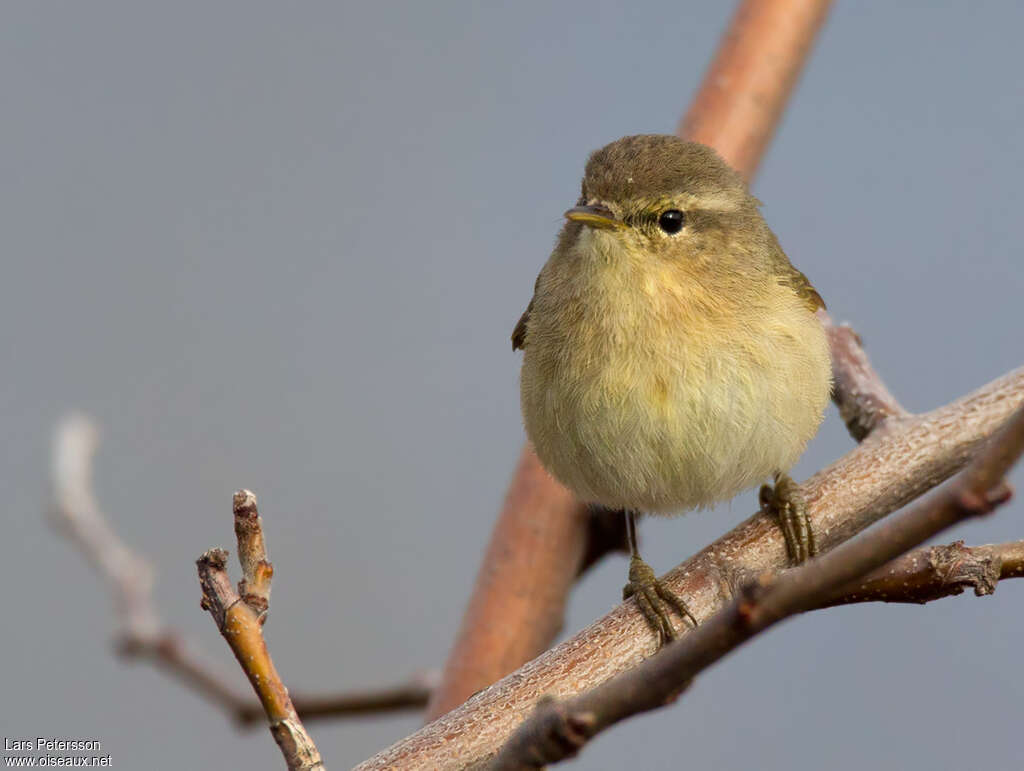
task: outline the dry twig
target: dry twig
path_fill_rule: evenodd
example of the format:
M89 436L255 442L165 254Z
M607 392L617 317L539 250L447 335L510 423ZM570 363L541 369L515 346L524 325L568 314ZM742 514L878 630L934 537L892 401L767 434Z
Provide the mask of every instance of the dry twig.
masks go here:
M356 690L320 696L310 695L298 695L291 697L296 709L303 722L333 718L383 714L393 712L405 712L425 707L439 679L439 671L427 670L411 676L406 682L395 685L363 690ZM241 725L248 726L262 725L267 716L259 703L248 703L238 711L235 716Z
M250 700L239 694L199 658L176 633L165 626L158 614L152 596L153 572L149 563L137 555L122 541L101 511L93 492L92 461L99 439L98 429L90 419L81 415L71 415L60 422L54 435L52 477L55 499L54 516L59 528L79 549L111 587L118 619L117 649L122 655L147 658L181 679L204 696L232 713L250 705Z
M55 502L53 517L58 527L80 550L110 587L118 620L117 649L121 655L149 660L223 709L242 725L253 725L265 721L265 712L258 702L238 691L204 662L202 656L159 617L153 597L153 571L149 563L123 542L99 507L93 488L92 460L98 445L99 432L93 421L83 415L70 415L59 423L54 436L52 460L52 480ZM408 682L391 687L333 695L292 697L295 707L304 720L360 715L423 708L437 682L437 674L431 671L412 676Z
M271 732L283 754L288 768L304 771L323 771L324 767L317 748L302 723L269 654L262 631L269 607L269 597L273 568L267 557L255 496L248 490L235 492L233 509L239 556L243 574L236 593L226 572L227 551L217 548L208 550L196 561L202 591L202 607L210 613L253 687L265 711Z
M846 586L841 587L819 607L825 607L873 601L922 604L938 599L960 594L967 588L971 588L978 597L994 593L997 583L1003 579L1024 577L1024 541L969 547L965 546L961 540L948 545L921 548L908 553L888 563Z

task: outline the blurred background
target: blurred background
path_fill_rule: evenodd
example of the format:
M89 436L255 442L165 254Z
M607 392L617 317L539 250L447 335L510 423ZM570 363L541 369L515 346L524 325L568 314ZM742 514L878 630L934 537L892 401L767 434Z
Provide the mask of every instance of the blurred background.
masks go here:
M523 438L517 387L519 359L508 342L592 150L626 133L673 132L731 15L732 3L561 3L165 4L32 2L8 5L0 32L2 283L0 287L0 413L7 438L0 449L0 487L4 492L2 732L8 737L63 736L99 739L118 769L196 769L209 757L238 768L280 768L281 758L266 730L238 733L218 709L146 665L128 665L111 655L111 599L83 560L46 522L52 426L69 409L86 410L104 429L95 480L100 501L123 537L156 565L159 611L241 688L243 677L199 602L194 559L211 545L233 546L230 493L241 486L256 490L277 574L267 635L277 665L292 690L338 690L387 684L445 660ZM792 261L812 278L836 318L853 322L894 393L914 411L936 407L1024 363L1021 341L1021 145L1024 6L1007 3L838 2L753 187ZM676 706L619 726L596 740L575 767L812 769L1018 767L1024 679L1019 662L1024 582L1007 581L992 598L959 597L923 607L865 606L824 611L786 623L706 673ZM754 492L712 512L644 524L645 557L662 572L754 511ZM417 715L310 724L329 768L349 767L417 728ZM626 559L615 556L588 575L571 598L565 634L575 632L615 604L625 578ZM834 410L794 474L804 478L853 446ZM1020 502L949 536L979 543L1024 538Z

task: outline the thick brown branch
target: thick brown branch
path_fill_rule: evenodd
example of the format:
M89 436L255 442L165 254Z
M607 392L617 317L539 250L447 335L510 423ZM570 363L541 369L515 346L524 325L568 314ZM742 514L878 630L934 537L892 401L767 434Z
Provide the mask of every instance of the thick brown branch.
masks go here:
M828 0L744 0L739 6L695 97L678 130L680 135L715 147L728 162L747 177L752 177L776 128L791 91L797 80L831 4Z
M242 490L234 495L235 524L244 577L239 585L239 593L235 592L226 571L227 552L222 549L210 549L196 561L202 592L202 607L210 613L257 694L269 721L270 730L284 757L288 768L306 771L323 771L324 767L318 751L297 713L269 654L262 631L266 615L272 570L268 562L255 497L250 491Z
M1024 367L1001 378L951 404L925 414L894 421L802 485L821 551L828 551L915 498L962 468L986 438L995 433L1024 401ZM639 663L654 652L657 640L631 599L571 638L558 645L441 718L362 764L361 769L404 768L466 768L492 756L543 695L563 697L586 691ZM729 603L739 587L764 572L782 570L789 560L780 530L769 516L757 514L663 577L667 587L682 597L702 624Z
M529 446L523 448L506 500L493 531L464 617L444 670L441 683L428 708L428 719L436 718L463 702L470 694L490 684L546 649L562 625L566 598L577 575L603 555L602 545L588 542L590 522L586 508L543 470ZM681 136L715 146L727 161L749 179L756 168L829 7L829 0L743 0L720 44L719 51L679 131Z
M152 595L152 569L147 561L132 550L122 541L98 505L93 489L92 461L98 445L98 431L94 423L84 416L73 415L62 421L55 432L52 459L52 480L55 502L53 517L58 527L84 555L109 585L114 598L118 624L116 647L120 655L148 660L223 709L243 725L265 720L265 714L260 704L237 690L203 661L203 657L160 619ZM293 703L303 720L424 708L438 677L432 672L412 677L407 683L380 689L329 695L293 695Z
M1024 450L1024 407L954 482L941 493L895 516L874 529L799 568L774 576L767 574L745 586L728 608L655 656L590 691L562 703L542 702L534 715L516 731L489 767L494 771L508 771L537 768L570 757L591 737L620 720L644 711L656 709L676 699L696 675L751 638L785 618L822 606L843 586L877 568L930 537L963 520L988 513L1010 497L1002 478Z

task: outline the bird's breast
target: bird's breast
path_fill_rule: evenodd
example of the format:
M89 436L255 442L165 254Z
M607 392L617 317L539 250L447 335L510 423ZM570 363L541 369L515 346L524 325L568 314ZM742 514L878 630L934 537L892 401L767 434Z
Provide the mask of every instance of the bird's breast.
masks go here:
M830 387L828 352L821 326L788 289L771 285L768 301L744 304L735 297L723 297L695 282L683 283L671 265L623 263L548 277L550 291L535 299L521 380L522 406L527 432L546 468L582 498L612 506L658 511L704 506L728 497L780 470L789 470L820 422Z

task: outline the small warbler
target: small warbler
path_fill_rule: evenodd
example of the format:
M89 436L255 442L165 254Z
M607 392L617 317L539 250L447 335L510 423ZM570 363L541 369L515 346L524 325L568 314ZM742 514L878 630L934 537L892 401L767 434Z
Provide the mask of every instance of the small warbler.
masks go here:
M786 475L819 427L832 385L827 336L814 312L825 304L805 276L791 265L742 180L712 149L670 135L627 136L593 153L587 162L578 204L569 210L553 252L537 278L533 298L512 333L513 349L522 348L521 401L526 431L544 467L582 500L626 512L632 563L624 596L633 596L662 642L675 637L669 608L697 623L684 602L661 584L638 554L634 520L639 513L673 513L710 506L775 476L775 487L762 487L761 504L779 517L793 561L801 562L816 551L796 484Z

